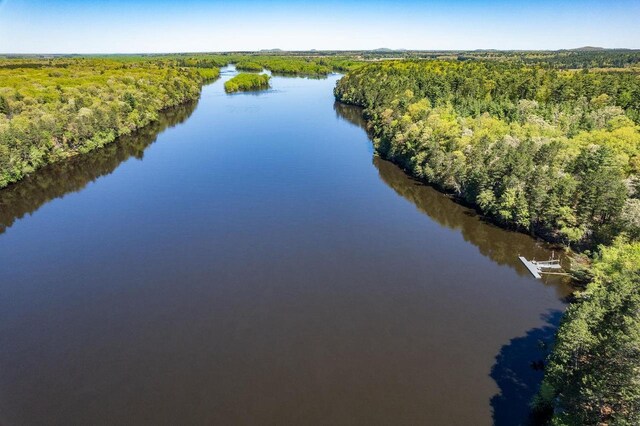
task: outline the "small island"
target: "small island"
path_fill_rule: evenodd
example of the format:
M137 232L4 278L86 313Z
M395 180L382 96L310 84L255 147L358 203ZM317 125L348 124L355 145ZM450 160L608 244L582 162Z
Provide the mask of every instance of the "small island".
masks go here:
M256 72L260 72L263 70L263 66L260 64L256 62L250 61L241 61L236 64L236 69L241 71Z
M269 84L270 76L265 74L241 73L224 83L224 88L227 93L242 91L260 90L269 88Z

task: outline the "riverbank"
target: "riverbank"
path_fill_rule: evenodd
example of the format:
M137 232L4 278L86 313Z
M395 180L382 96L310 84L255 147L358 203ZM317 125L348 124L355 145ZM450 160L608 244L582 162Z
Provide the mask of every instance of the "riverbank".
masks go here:
M640 151L639 111L613 87L640 86L640 78L632 72L596 73L579 78L571 73L544 75L547 71L539 68L535 100L508 88L531 71L512 65L438 63L432 64L408 63L370 65L348 74L335 86L336 99L365 108L368 128L377 152L404 168L406 172L468 204L502 226L527 231L548 240L558 241L593 255L594 266L581 271L587 288L574 299L557 332L557 341L546 360L545 379L538 394L528 394L539 418L555 424L637 423L640 418L640 389L637 376L638 361L640 288L637 271L640 250L638 220L640 189L637 164ZM594 121L578 121L568 115L577 108ZM556 96L543 100L539 92L557 90ZM578 96L592 96L588 105Z
M54 163L44 165L30 174L0 190L0 235L22 218L33 214L44 205L67 194L81 191L97 179L112 173L122 164L128 160L134 158L139 160L143 159L145 150L154 142L160 133L187 120L196 108L198 101L192 101L161 111L157 120L129 134L118 137L114 142L81 155L77 155Z
M2 60L12 67L0 67L0 189L16 182L45 165L63 161L80 154L84 154L113 142L119 137L130 134L156 121L162 111L198 99L203 84L219 77L218 68L191 68L179 66L175 61L137 60L129 63L108 59L78 59L60 58L50 61L35 60L23 61Z
M633 104L626 110L616 105L624 99L622 93L601 93L602 87L640 86L640 79L635 73L587 73L585 77L569 72L562 74L510 64L407 61L363 66L349 73L339 81L334 92L337 100L364 107L376 150L416 176L463 199L503 226L522 230L580 249L592 249L599 244L610 243L620 233L638 234L636 222L631 215L640 193L628 188L636 177L640 156L640 129L632 119L640 117ZM558 95L543 102L523 97L511 87L521 80L527 80L534 71L540 76L529 93L558 90ZM593 122L580 122L569 116L577 107L593 118ZM589 92L593 97L588 105L583 105L582 92Z

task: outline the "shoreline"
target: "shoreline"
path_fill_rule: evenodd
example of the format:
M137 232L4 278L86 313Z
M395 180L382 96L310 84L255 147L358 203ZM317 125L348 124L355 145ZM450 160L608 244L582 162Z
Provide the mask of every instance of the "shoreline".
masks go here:
M206 85L213 83L218 80L219 77L211 79L204 79L200 85L198 96L173 105L167 105L155 111L158 116L155 118L146 122L142 125L134 128L130 132L117 135L110 135L105 137L105 141L96 143L94 146L90 146L93 139L87 139L79 146L70 151L66 152L64 156L42 164L34 168L31 172L23 174L19 179L8 182L5 186L0 186L0 193L16 185L41 170L45 169L46 167L62 163L69 160L74 159L119 142L120 138L131 137L135 137L137 133L161 121L160 114L169 112L174 109L189 105L191 103L197 103L202 93L202 88ZM90 148L85 150L89 144Z
M340 105L357 108L363 123L362 129L366 132L374 151L374 155L397 166L407 177L423 185L430 187L457 204L474 211L481 221L509 232L513 232L530 237L530 238L548 245L551 250L561 250L567 258L572 259L574 255L582 253L584 250L577 250L563 243L557 239L549 238L542 233L532 232L528 232L521 228L508 226L492 217L483 213L477 204L471 203L452 192L448 191L436 184L415 175L402 164L392 157L387 155L376 147L373 140L373 136L368 127L370 123L366 116L365 108L359 105L353 104L348 102L344 102L336 97L336 102ZM580 282L571 274L571 286L575 288L580 287Z

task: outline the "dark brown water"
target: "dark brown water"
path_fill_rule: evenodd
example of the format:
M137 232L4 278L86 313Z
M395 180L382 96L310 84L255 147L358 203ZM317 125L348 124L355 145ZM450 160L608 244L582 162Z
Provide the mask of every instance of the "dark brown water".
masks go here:
M430 188L412 180L394 165L374 157L357 110L334 104L331 92L337 76L325 80L273 77L271 91L226 96L221 85L233 72L228 70L221 80L205 88L200 102L167 114L160 123L101 151L39 172L0 194L0 425L172 424L388 424L511 425L526 422L526 405L542 375L529 366L544 355L539 342L550 340L568 290L557 276L535 281L518 263L517 254L540 259L550 256L547 248L526 236L498 229Z

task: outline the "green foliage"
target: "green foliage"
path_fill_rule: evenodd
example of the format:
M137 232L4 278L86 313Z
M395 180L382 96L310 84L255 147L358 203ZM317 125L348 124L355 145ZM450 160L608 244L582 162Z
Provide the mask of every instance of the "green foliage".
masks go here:
M220 74L220 69L218 68L195 68L196 71L204 81L213 81L219 78Z
M400 164L413 174L457 195L504 225L534 232L547 238L586 247L611 242L619 233L637 234L636 221L628 217L635 209L627 201L630 195L626 180L640 171L640 75L632 72L589 72L559 71L539 66L526 66L515 62L405 61L388 61L364 66L351 71L338 82L335 93L338 100L365 107L378 152Z
M4 96L0 96L0 114L8 115L10 111L9 109L9 105L7 101Z
M237 63L236 65L236 69L243 71L256 72L260 72L264 69L262 65L252 61L246 60L247 61L242 61Z
M180 123L187 119L196 107L197 102L189 102L158 113L158 120L138 130L134 133L120 137L118 141L75 158L57 162L52 164L23 180L17 185L12 185L0 191L0 235L18 219L32 213L53 199L62 197L71 192L77 192L99 177L112 173L120 164L130 158L141 158L147 146L155 142L159 133L165 129ZM9 157L2 151L3 145L0 145L0 168L3 168L2 161Z
M332 72L332 67L328 64L323 64L308 58L297 58L293 57L289 58L275 57L256 57L255 60L274 73L278 74L303 75L325 75Z
M0 60L0 188L18 180L44 165L95 149L156 120L159 111L198 98L202 83L219 75L218 68L204 68L209 62L193 59L193 67L184 67L187 58L166 58L90 59L61 57L54 59L32 59Z
M611 223L609 215L620 214L627 198L628 192L624 183L623 166L611 147L604 145L592 145L581 150L573 165L573 172L578 182L575 193L576 199L576 212L580 222L585 223L593 223L601 225L598 229L602 230L602 224Z
M548 364L542 389L535 401L538 408L550 410L555 408L555 415L551 422L556 425L640 425L640 244L619 241L611 247L602 248L592 267L593 280L586 289L568 309L558 332L556 343Z
M622 218L624 226L628 233L631 238L636 239L640 239L640 199L635 198L631 198L626 201L625 206L622 213Z
M356 67L361 64L361 61L347 57L325 56L261 55L244 55L240 56L229 56L229 60L236 63L236 68L241 71L259 72L263 69L267 69L275 74L287 75L310 76L325 76L330 73L336 71L347 71Z
M265 74L261 74L241 73L225 82L224 87L226 92L230 93L240 91L260 90L269 88L270 77Z

